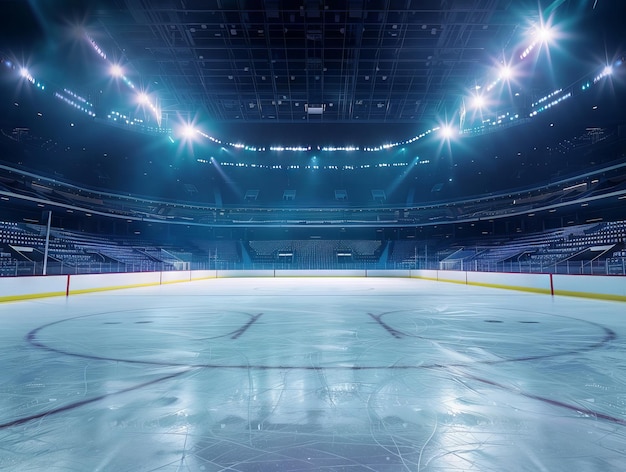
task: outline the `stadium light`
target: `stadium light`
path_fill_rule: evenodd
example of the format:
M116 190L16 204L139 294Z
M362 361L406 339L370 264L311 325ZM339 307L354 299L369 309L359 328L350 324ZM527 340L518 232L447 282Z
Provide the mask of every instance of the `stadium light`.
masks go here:
M484 107L485 105L485 100L484 96L477 94L472 97L472 102L471 100L472 107L476 109L480 109Z
M531 41L523 52L519 56L520 60L524 60L536 47L539 47L543 44L548 45L553 42L557 34L557 30L551 25L551 18L547 22L541 21L541 23L532 28L532 36Z
M601 80L613 74L613 67L610 65L606 65L598 75L594 77L593 82L593 84L596 84ZM582 89L584 90L590 86L588 83L584 85Z
M505 80L509 80L513 76L513 72L512 68L508 65L507 66L506 64L501 67L500 72L500 77Z
M440 133L443 138L448 139L452 138L454 136L455 132L454 128L452 126L448 125L443 125L440 129Z
M193 125L189 124L185 124L181 129L181 133L182 137L188 140L189 140L193 139L196 135L197 131L195 127Z
M34 78L26 67L21 67L20 70L20 76L30 82L33 86L36 82ZM39 83L38 88L40 85Z
M550 42L553 38L554 37L554 33L551 27L545 25L541 25L537 30L537 35L540 41L546 43Z
M85 37L95 51L102 59L106 60L107 56L103 49L97 44L95 40L86 33L85 32Z
M141 104L147 105L149 102L149 98L147 94L142 92L143 93L139 93L137 97L138 102Z
M124 74L123 69L117 64L113 64L110 69L110 72L112 76L117 77L122 77Z

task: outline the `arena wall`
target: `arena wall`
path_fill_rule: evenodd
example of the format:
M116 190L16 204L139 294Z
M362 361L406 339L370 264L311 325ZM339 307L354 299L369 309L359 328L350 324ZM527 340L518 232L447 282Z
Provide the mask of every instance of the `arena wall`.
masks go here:
M241 270L234 271L222 270L204 270L199 271L142 272L136 273L86 274L72 275L9 277L0 277L0 302L56 296L67 296L93 292L169 284L216 278L253 277L390 277L411 278L503 289L524 291L541 294L582 297L607 300L626 301L626 276L601 276L479 272L425 270L396 270L392 271L374 270Z

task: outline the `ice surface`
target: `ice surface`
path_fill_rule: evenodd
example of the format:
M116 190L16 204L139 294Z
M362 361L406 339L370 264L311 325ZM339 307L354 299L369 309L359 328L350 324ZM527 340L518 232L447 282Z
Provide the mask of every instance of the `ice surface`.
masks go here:
M0 470L21 471L478 471L622 471L626 462L626 304L559 297L406 279L337 278L257 279L226 279L0 304Z

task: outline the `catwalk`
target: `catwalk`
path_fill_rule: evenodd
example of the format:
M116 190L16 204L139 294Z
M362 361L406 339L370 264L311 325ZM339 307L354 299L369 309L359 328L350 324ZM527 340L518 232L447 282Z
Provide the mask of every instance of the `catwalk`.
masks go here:
M0 365L0 470L21 471L447 471L622 471L626 460L626 307L625 303L587 300L407 279L341 278L214 279L212 280L0 304Z

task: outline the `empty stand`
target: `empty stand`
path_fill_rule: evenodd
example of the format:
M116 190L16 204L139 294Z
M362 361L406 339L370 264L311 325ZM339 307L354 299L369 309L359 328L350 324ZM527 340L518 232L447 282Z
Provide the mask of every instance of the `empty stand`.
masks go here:
M412 239L388 241L380 239L254 239L250 240L186 238L176 238L176 245L169 245L156 240L94 234L53 228L49 237L48 274L69 273L143 271L155 271L185 269L287 268L298 269L368 268L422 268L446 270L571 273L580 274L626 274L626 220L586 224L528 234L457 239L453 241ZM31 275L41 273L44 255L46 228L41 225L0 221L0 275Z

